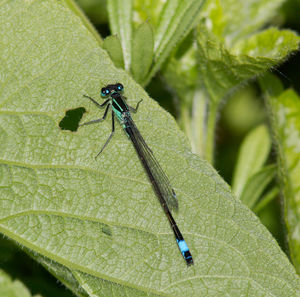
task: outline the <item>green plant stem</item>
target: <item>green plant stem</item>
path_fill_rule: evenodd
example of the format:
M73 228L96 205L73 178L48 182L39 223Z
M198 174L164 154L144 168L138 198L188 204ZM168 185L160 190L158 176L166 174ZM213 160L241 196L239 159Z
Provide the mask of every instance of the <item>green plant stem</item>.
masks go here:
M213 164L214 155L215 135L215 127L217 119L218 105L217 103L211 101L209 107L207 115L206 139L205 154L205 158L209 163Z
M218 105L213 103L209 105L208 115L207 113L208 101L203 91L199 87L194 93L192 105L192 116L191 114L189 105L186 104L181 106L181 119L183 128L190 141L193 152L204 158L211 163L213 162L214 151L215 133L215 127L218 107Z
M181 104L180 113L180 119L182 128L185 133L190 141L192 148L193 148L192 134L191 131L191 125L190 110L188 105L186 104Z
M201 89L197 89L195 93L193 100L192 119L191 124L192 130L191 128L193 142L192 143L192 150L196 153L203 158L205 157L206 132L206 109L207 111L206 99Z
M181 120L183 129L188 137L190 141L193 153L195 153L204 158L205 156L206 124L206 101L202 91L198 88L194 93L192 104L192 113L190 109L190 104L182 104L181 109ZM184 98L187 100L190 98ZM185 100L182 101L186 102Z

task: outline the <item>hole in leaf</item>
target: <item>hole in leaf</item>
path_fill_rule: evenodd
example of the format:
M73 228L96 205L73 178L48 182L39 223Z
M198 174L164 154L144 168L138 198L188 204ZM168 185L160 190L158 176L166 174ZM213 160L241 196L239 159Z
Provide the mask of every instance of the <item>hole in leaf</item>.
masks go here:
M68 130L72 132L73 132L77 131L79 124L80 121L83 115L86 111L86 109L82 107L79 107L79 108L68 110L62 120L60 121L59 126L62 130Z

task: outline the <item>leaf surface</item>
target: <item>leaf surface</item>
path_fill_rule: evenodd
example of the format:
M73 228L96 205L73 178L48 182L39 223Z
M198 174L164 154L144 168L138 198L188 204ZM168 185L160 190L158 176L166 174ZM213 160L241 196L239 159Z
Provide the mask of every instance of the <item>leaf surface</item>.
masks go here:
M131 71L133 76L137 82L141 82L149 70L153 61L153 48L154 44L153 35L153 30L150 24L146 22L142 24L136 29L133 40L132 47L132 60Z
M114 65L118 68L124 68L124 63L123 54L122 50L121 43L117 35L111 35L113 36L109 36L104 40L103 45L103 47L108 53L111 59L114 63Z

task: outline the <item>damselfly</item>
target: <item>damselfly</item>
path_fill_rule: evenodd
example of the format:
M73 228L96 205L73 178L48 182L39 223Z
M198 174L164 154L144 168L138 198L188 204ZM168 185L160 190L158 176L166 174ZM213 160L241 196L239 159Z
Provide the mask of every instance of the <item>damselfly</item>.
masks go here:
M132 142L135 149L152 185L154 191L168 219L175 236L179 248L188 266L189 265L193 264L193 259L189 249L169 209L178 208L178 204L175 193L170 184L169 180L157 161L152 152L141 135L132 119L130 112L136 112L141 101L138 102L136 108L131 107L125 102L125 98L121 94L124 88L122 84L118 83L116 84L108 85L101 89L101 98L107 98L101 105L94 99L85 95L84 96L92 101L97 107L101 108L106 107L103 117L99 119L83 123L80 126L97 123L105 120L110 106L112 107L112 131L96 158L100 155L109 142L113 135L115 130L114 117L116 116L125 132Z

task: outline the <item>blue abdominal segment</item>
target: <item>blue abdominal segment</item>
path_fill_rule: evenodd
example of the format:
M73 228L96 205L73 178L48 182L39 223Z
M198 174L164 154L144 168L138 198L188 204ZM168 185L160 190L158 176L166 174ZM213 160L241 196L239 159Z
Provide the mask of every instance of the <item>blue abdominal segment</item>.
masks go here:
M186 240L180 240L176 239L177 241L178 246L182 254L188 265L189 265L193 264L193 260L191 254L187 245L185 241Z

